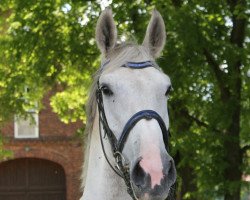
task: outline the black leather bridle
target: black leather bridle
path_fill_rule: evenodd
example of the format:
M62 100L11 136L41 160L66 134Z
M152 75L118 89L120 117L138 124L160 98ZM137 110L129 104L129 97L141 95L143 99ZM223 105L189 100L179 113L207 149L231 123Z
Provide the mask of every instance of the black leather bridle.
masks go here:
M103 97L102 90L98 80L97 84L96 97L98 106L99 116L99 130L101 143L103 152L106 159L111 168L113 169L116 174L123 178L125 182L127 187L127 191L134 200L138 199L134 193L130 179L129 170L129 163L127 163L122 153L128 137L130 132L133 128L140 120L144 119L148 120L155 119L158 123L162 131L163 137L164 142L167 152L169 148L168 146L169 138L169 131L166 126L161 116L156 112L152 110L143 110L136 113L127 121L119 138L118 139L110 128L106 117L105 112L103 101ZM104 147L103 140L101 132L101 124L104 131L104 137L107 136L117 165L114 167L110 162L108 158ZM155 63L151 61L144 62L128 62L121 67L128 67L134 69L142 69L147 67L151 67L155 66ZM102 67L107 64L107 61Z

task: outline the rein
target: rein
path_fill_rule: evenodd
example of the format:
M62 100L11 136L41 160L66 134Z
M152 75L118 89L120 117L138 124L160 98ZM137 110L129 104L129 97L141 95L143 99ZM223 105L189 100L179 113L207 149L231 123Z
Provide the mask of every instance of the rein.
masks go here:
M97 84L96 97L98 106L99 116L99 132L101 143L102 148L105 158L112 169L117 175L124 179L127 189L128 194L132 197L133 200L138 200L134 192L130 178L129 170L129 164L126 160L122 153L128 137L130 132L138 122L142 119L150 120L155 119L158 123L162 131L163 137L164 142L167 152L169 148L168 146L169 138L168 140L169 135L169 131L160 115L156 112L152 110L143 110L136 113L127 121L119 138L117 139L115 135L109 126L105 113L102 90L98 80ZM106 153L104 146L103 139L101 131L101 126L104 132L104 139L107 135L116 163L116 166L114 167L109 160ZM128 62L121 67L126 67L134 69L142 69L148 67L152 67L156 65L153 61L148 61L144 62ZM106 61L101 67L101 69L108 64L110 60Z

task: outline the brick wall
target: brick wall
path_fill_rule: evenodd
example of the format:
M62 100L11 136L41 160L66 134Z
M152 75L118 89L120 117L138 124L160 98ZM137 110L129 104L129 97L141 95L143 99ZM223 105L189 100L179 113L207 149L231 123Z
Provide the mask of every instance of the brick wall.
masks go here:
M82 127L82 123L79 121L74 123L66 124L60 121L57 115L52 110L49 100L51 96L54 92L50 91L45 96L43 100L43 104L44 108L39 113L39 133L40 137L56 137L54 136L62 137L66 136L69 137L74 136L78 128ZM8 123L2 128L2 131L3 135L13 137L14 129L14 122L12 121Z
M2 128L2 132L3 136L7 137L4 147L12 151L13 153L13 159L18 158L37 158L50 160L57 163L61 165L65 171L66 177L66 188L67 200L79 200L81 195L80 188L80 179L81 169L83 161L83 149L82 145L83 143L81 139L77 137L75 137L75 133L78 128L82 127L82 123L80 122L65 124L60 121L55 113L53 113L51 108L49 104L49 98L53 92L49 92L45 97L43 101L45 108L39 112L39 139L14 139L14 121L8 123Z
M28 140L17 141L13 140L8 142L5 146L5 148L10 150L14 152L13 159L18 158L33 158L46 159L57 163L61 165L65 171L66 179L66 188L67 200L79 200L81 195L80 188L80 177L81 173L83 156L82 153L82 143L78 141L70 140L72 141L43 141L45 142L40 141Z

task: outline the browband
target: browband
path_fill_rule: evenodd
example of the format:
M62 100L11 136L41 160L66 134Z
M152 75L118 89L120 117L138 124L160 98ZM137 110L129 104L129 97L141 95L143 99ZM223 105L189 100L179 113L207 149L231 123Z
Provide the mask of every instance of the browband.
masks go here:
M149 67L153 67L157 64L153 61L145 61L141 62L127 62L120 67L123 67L135 69L141 69ZM101 66L101 70L103 70L106 65L110 62L110 59L109 59L104 62L103 63Z
M155 65L154 62L150 61L146 61L142 62L128 62L125 64L121 66L124 67L136 69L140 69L148 67L153 67Z

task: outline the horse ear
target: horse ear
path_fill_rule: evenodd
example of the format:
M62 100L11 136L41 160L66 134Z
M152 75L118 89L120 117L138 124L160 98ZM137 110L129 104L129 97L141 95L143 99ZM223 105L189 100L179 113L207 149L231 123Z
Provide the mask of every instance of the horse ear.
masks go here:
M159 56L161 52L164 47L166 39L165 25L162 17L160 13L155 9L154 9L149 23L147 29L145 37L143 43L143 45L149 49L152 56L155 58L159 57Z
M112 11L110 8L106 8L101 14L98 20L96 28L96 38L97 44L102 53L105 55L107 54L109 50L110 50L115 46L117 38L117 33L116 26L114 20L112 16Z

